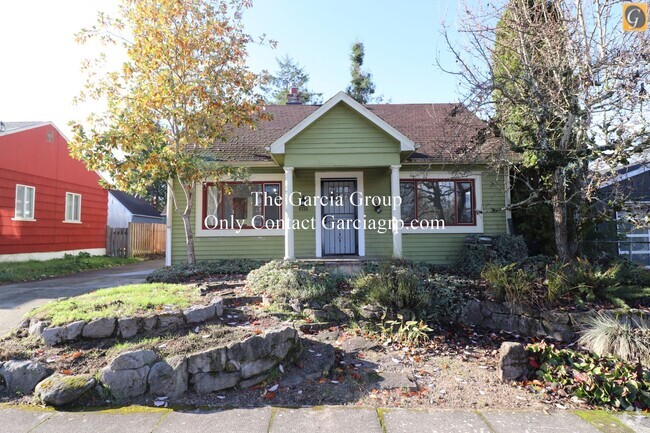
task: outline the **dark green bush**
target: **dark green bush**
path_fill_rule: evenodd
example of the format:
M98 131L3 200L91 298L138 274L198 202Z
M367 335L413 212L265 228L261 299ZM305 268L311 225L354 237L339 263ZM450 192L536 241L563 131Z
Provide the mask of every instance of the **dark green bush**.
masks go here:
M385 262L371 264L366 269L365 273L351 279L350 284L355 289L357 296L369 302L378 304L386 308L393 313L398 313L414 319L423 320L429 322L437 322L455 315L462 292L457 290L460 283L451 282L452 277L443 275L430 276L428 265L402 260L394 260Z
M302 303L314 301L327 302L334 298L345 283L345 276L337 273L330 273L326 269L312 265L301 263L278 260L274 260L250 272L247 278L247 286L259 295L265 295L279 302L286 302L292 300L296 300Z
M147 282L176 283L182 283L215 275L227 275L246 274L264 264L264 261L244 259L224 259L220 260L199 262L193 266L186 263L178 264L158 269L147 277Z
M528 256L527 248L522 236L502 235L490 236L491 242L486 244L482 239L486 237L475 235L467 238L461 250L458 261L455 266L455 270L470 276L479 276L488 263L495 263L501 266L510 264L523 262Z

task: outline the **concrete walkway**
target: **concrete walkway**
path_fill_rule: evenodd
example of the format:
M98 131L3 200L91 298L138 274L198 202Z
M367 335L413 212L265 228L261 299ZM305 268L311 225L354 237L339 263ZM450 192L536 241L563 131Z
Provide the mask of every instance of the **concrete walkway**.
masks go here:
M445 433L612 433L650 433L650 417L624 415L619 418L608 415L591 425L575 413L560 411L549 414L529 411L491 411L438 410L424 411L417 410L327 407L292 409L266 407L262 408L215 411L158 409L137 407L93 412L59 412L28 408L11 408L0 406L0 431L7 433L154 433L188 432L267 433L355 432L382 433L430 432Z
M147 275L156 269L164 266L164 260L155 260L136 263L119 267L93 271L84 272L67 276L50 278L45 280L20 283L15 283L0 285L0 335L5 334L19 323L25 314L33 308L57 298L74 296L102 288L113 287L121 285L144 282Z

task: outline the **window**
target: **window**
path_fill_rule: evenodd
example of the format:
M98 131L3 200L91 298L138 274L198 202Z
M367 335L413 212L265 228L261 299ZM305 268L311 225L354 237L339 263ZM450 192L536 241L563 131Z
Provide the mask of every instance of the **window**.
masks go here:
M35 188L31 186L27 186L18 184L16 187L15 210L15 219L32 220L34 219L34 208Z
M435 179L422 179L418 180L404 180L400 182L400 190L402 201L401 210L402 218L405 223L427 220L442 220L446 226L476 225L474 187L474 179L451 180Z
M617 217L618 247L619 255L626 255L629 259L646 267L650 267L650 228L638 223L640 219L643 219L649 210L643 206L637 210L629 212L617 212L616 217Z
M223 229L280 228L282 215L278 197L281 197L281 182L253 182L251 183L226 183L219 185L205 184L203 191L203 229Z
M66 193L66 197L65 218L64 222L81 222L81 195L74 193Z

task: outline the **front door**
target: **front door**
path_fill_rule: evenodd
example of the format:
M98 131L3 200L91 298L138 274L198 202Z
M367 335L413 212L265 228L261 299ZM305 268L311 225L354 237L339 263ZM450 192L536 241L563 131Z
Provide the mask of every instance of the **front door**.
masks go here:
M350 197L356 190L356 180L342 179L335 180L323 180L321 189L323 198L322 217L323 256L336 255L358 255L357 240L357 209Z

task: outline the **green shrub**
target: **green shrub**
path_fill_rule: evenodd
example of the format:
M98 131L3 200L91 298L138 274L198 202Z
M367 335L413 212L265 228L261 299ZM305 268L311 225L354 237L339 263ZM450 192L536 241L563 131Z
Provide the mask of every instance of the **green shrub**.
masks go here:
M335 297L345 282L345 277L341 274L328 272L324 269L311 265L279 260L275 260L251 271L247 278L247 286L259 295L265 295L279 302L285 302L291 300L297 300L301 302L321 301L326 302Z
M399 314L397 316L397 320L388 320L381 324L380 326L382 337L386 339L390 342L395 341L407 345L416 346L429 340L428 332L429 333L433 331L423 320L418 321L414 320L409 321L405 321L403 316Z
M585 328L578 342L588 350L600 355L613 355L630 362L641 362L647 366L650 365L650 328L641 323L635 323L635 326L629 323L623 323L612 317L599 314L588 319L585 324Z
M264 261L244 259L224 259L212 261L204 261L191 265L184 263L174 265L156 270L147 277L147 282L181 283L208 277L212 275L223 275L246 274L264 264Z
M475 235L467 238L461 250L455 269L466 275L475 276L479 276L488 263L495 263L501 266L510 264L523 262L528 256L527 248L524 240L522 236L502 235L490 236L492 242L486 243L481 241L482 236Z
M495 298L500 301L505 301L514 304L530 306L537 305L539 300L536 294L536 278L525 270L516 268L517 264L513 263L505 266L500 266L495 263L491 263L486 266L481 275L489 285Z
M650 371L635 364L610 356L600 356L596 354L582 353L568 349L559 350L552 345L541 344L528 345L527 349L531 357L531 365L536 369L535 373L538 379L548 384L554 384L555 388L576 396L587 401L592 404L627 410L642 410L650 408Z
M351 279L350 283L359 297L367 301L381 305L394 313L398 313L429 322L436 322L455 315L462 293L457 289L462 283L449 281L454 277L439 274L430 277L428 265L403 260L395 260L373 264L366 268L365 273Z

